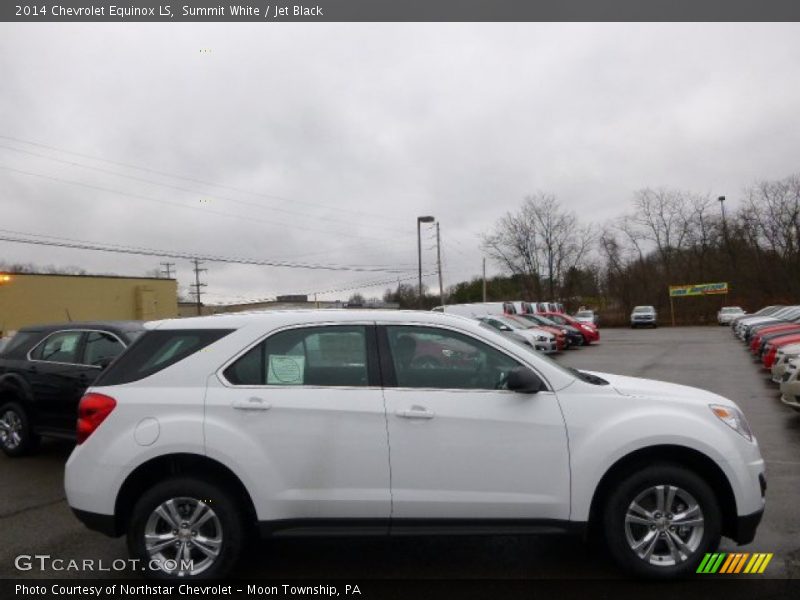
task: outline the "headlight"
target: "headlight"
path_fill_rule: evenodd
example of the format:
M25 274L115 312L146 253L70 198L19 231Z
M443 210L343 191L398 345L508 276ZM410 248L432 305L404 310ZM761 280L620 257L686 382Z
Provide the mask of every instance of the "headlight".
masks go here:
M742 436L749 441L753 442L753 434L743 414L735 408L718 405L709 405L709 407L714 414L716 416L727 425Z

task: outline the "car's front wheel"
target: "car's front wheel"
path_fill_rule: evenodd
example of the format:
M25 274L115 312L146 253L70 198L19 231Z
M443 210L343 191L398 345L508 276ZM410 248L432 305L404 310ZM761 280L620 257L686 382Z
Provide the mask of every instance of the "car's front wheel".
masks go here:
M176 478L158 484L142 495L134 507L128 531L128 551L145 566L147 575L156 578L219 578L228 574L237 560L244 543L244 531L241 515L233 498L216 486L194 478Z
M10 457L22 456L34 450L39 441L39 437L35 434L28 414L21 404L14 402L9 402L0 407L0 447L5 454Z
M612 555L620 566L636 575L654 578L668 578L684 576L694 573L705 554L716 550L720 541L721 522L719 504L713 491L701 477L684 467L668 464L659 464L640 470L621 481L609 498L605 506L603 522L607 544Z

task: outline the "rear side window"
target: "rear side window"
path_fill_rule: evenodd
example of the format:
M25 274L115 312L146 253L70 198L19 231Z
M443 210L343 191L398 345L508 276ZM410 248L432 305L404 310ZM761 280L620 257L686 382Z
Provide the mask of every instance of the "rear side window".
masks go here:
M80 361L79 349L81 340L84 335L82 331L65 331L53 333L31 351L30 356L32 359L41 361L74 364L78 364Z
M158 372L174 364L195 353L232 332L233 330L210 329L194 330L156 330L145 333L98 378L95 385L104 386L128 383L142 379Z
M356 387L369 385L369 371L367 357L367 338L366 327L360 326L325 326L285 330L275 334L254 347L225 370L223 375L232 385L264 386L285 386L289 385L300 386Z
M40 335L40 332L32 331L20 331L11 337L1 352L4 356L23 355L26 347L32 343Z

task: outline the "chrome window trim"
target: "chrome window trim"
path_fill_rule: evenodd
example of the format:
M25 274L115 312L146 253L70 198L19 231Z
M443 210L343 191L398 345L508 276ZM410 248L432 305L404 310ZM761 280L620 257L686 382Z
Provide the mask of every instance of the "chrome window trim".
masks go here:
M82 333L102 333L111 335L121 343L124 349L127 349L128 345L115 333L111 331L98 329L63 329L53 331L41 340L26 353L26 359L30 362L59 365L87 367L102 370L101 366L82 363L74 363L58 361L51 361L40 359L35 359L30 356L32 352L54 335L62 333L70 333L75 332Z

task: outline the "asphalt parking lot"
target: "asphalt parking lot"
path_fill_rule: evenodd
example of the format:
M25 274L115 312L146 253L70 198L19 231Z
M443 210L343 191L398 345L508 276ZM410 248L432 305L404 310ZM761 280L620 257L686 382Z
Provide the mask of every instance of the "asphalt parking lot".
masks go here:
M722 551L771 552L775 555L764 577L800 579L800 415L779 402L776 388L726 327L698 328L662 328L654 330L601 329L601 344L564 353L556 360L569 366L662 380L701 387L734 399L743 408L757 437L768 468L768 502L765 516L753 544L740 548L724 540ZM242 577L367 578L617 578L621 575L597 549L576 539L552 536L530 537L499 536L495 537L453 537L433 539L397 538L275 540L252 547L235 574ZM3 533L0 548L0 577L93 577L98 573L19 571L14 567L15 557L21 554L48 554L54 558L103 560L105 565L127 556L124 539L110 539L87 530L74 518L66 504L62 486L63 467L72 446L61 442L46 442L36 456L13 460L0 455L0 529ZM131 576L127 573L105 572L102 576Z

